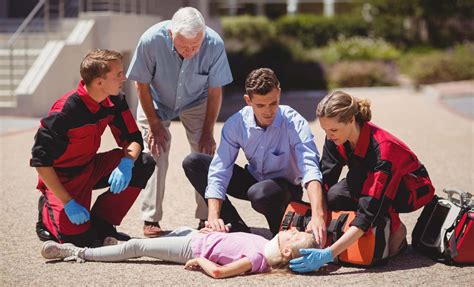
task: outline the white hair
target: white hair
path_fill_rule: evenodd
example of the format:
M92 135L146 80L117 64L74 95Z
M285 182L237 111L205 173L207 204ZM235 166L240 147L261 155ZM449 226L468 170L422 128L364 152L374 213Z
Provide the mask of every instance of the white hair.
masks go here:
M173 16L169 28L173 35L173 39L176 35L178 33L187 38L194 38L201 32L205 31L205 23L204 19L202 15L196 8L190 7L181 7Z

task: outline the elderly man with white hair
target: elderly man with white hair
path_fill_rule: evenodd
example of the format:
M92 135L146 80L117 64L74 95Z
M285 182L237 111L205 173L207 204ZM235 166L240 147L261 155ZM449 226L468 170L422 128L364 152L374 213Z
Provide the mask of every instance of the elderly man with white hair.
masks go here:
M213 132L222 101L222 86L232 83L232 77L223 42L220 36L205 24L204 18L197 9L190 7L179 8L170 20L161 22L151 27L141 36L127 74L128 79L135 81L140 102L137 111L137 120L142 129L145 142L145 150L151 152L156 162L156 169L143 192L142 217L144 221L144 235L148 237L158 236L161 231L159 222L162 218L162 205L171 139L169 128L171 119L179 117L186 131L191 151L205 153L210 155L214 154L216 147ZM207 206L198 194L196 197L197 207L195 215L200 221L199 227L202 227L207 216Z

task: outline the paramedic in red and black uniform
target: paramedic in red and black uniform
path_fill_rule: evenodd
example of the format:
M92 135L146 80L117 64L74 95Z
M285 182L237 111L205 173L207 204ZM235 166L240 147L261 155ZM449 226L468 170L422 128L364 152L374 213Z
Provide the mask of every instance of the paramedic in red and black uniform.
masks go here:
M318 269L321 265L331 261L361 237L370 227L375 225L383 216L389 216L391 220L391 234L389 244L389 256L394 256L406 246L406 226L400 221L399 214L413 211L430 202L434 194L434 188L426 170L417 157L403 142L381 128L370 122L371 118L370 102L365 99L359 99L340 91L336 91L324 98L318 105L316 113L319 119L320 125L327 135L324 146L321 162L321 169L323 176L323 187L327 191L328 209L335 211L356 211L356 217L350 224L348 231L330 247L320 250L313 250L303 258L297 259L301 265L295 267L305 271ZM348 165L348 172L345 179L339 180L344 165Z
M87 53L80 66L82 80L76 89L66 94L54 103L47 117L43 118L35 137L30 165L36 168L39 176L38 188L43 194L40 207L40 221L37 230L49 233L56 241L73 243L78 246L100 245L105 237L111 236L121 240L130 239L127 235L117 232L114 226L119 225L153 172L155 163L152 157L141 152L143 148L142 137L127 104L125 97L120 91L125 78L123 71L121 53L102 49ZM102 134L108 125L120 148L98 154ZM108 190L99 196L91 209L92 189L104 188L110 186ZM43 237L38 233L41 239L49 239Z

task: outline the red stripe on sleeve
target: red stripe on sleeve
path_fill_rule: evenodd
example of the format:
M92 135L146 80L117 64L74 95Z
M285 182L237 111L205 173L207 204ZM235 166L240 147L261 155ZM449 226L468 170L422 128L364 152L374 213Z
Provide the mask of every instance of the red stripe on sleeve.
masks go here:
M136 123L132 115L129 110L127 110L122 112L122 117L126 126L128 133L134 133L138 131L138 128Z

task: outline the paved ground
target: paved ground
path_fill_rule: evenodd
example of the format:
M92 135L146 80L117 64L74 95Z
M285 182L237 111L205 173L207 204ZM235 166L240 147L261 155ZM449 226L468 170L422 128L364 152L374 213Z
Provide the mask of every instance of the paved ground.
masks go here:
M394 259L385 266L371 269L339 268L332 267L327 270L303 276L284 272L279 272L220 280L214 280L201 273L186 271L179 265L169 264L147 258L143 258L122 263L89 263L81 264L58 262L45 262L39 252L42 243L37 239L33 229L36 219L36 205L38 193L35 189L36 177L34 170L27 165L34 134L33 124L17 119L14 129L4 130L10 118L1 118L0 145L1 154L0 177L1 185L0 218L0 286L35 285L146 285L293 285L309 286L332 285L449 285L472 286L474 281L474 267L454 267L436 263L415 253L410 247L406 253ZM474 122L447 109L431 97L408 89L386 88L380 89L356 89L346 90L356 95L372 99L373 122L387 129L404 140L415 152L426 166L440 195L443 187L454 186L473 192L474 158ZM164 205L165 213L162 225L166 230L185 225L194 227L198 223L193 217L194 202L190 187L180 166L188 151L184 130L179 123L172 122L173 145L171 151L171 160ZM267 234L264 217L254 213L248 203L234 200L244 219L260 234ZM141 222L139 218L139 200L133 207L119 229L137 237L141 236ZM411 232L420 211L401 216ZM323 134L317 121L311 121L311 127L317 138L317 145L321 149ZM111 136L107 136L102 145L104 150L113 147L114 142ZM223 123L219 123L215 131L220 131Z

